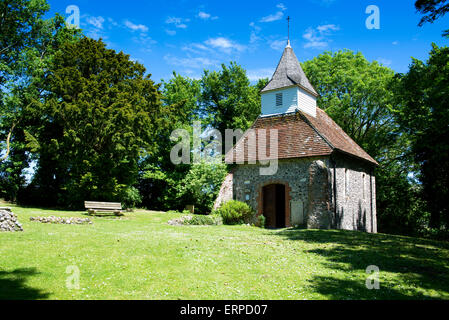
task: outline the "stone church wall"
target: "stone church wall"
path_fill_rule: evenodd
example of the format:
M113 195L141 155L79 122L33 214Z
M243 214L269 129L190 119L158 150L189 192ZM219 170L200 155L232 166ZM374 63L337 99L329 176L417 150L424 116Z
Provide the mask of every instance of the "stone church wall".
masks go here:
M336 229L355 230L377 233L375 179L372 171L372 167L358 160L347 156L340 155L334 157L335 161L335 173L336 175L335 188L337 202L335 208L334 226ZM334 172L333 163L331 163L331 173L332 179ZM334 185L332 190L334 193Z
M215 201L213 209L218 209L222 204L227 202L228 201L233 199L233 172L230 172L226 177L222 185L216 200Z
M377 232L376 209L375 178L372 174L372 167L359 160L343 155L335 155L331 158L327 157L321 157L285 160L280 160L277 173L272 176L260 176L259 165L238 165L225 179L214 207L216 208L226 201L233 199L248 203L257 213L262 214L262 187L272 184L286 184L286 202L288 227L301 225L311 229L333 229L356 230L371 232ZM336 204L334 196L336 194Z
M234 192L233 199L248 203L257 213L262 213L261 202L261 198L262 188L267 185L279 183L286 185L286 206L289 216L293 222L290 226L306 224L309 205L309 193L310 175L309 168L313 162L319 160L328 163L328 158L303 158L305 159L280 160L277 173L271 176L261 176L259 170L259 165L240 165L234 170L233 189ZM316 197L322 196L321 192Z

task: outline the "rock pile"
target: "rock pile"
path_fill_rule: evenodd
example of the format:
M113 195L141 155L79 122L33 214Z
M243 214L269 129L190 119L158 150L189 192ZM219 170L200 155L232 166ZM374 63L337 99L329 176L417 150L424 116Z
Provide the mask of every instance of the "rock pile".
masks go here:
M42 223L63 224L81 225L82 224L92 224L92 221L88 218L82 218L72 217L66 218L51 216L47 217L30 217L30 221L38 222Z
M180 218L173 219L167 222L169 225L176 226L181 226L186 224L186 222L191 220L194 218L191 216L184 216Z
M0 232L3 231L15 232L19 231L23 231L23 227L22 226L18 221L16 215L10 211L1 209L0 212Z

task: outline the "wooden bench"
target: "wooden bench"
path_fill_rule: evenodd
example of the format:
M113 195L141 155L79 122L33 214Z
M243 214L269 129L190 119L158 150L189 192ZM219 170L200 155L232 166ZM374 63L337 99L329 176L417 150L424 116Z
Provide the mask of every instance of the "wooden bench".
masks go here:
M103 202L85 201L85 207L87 210L89 215L94 215L98 212L111 212L115 214L116 215L123 215L122 212L123 212L121 203Z

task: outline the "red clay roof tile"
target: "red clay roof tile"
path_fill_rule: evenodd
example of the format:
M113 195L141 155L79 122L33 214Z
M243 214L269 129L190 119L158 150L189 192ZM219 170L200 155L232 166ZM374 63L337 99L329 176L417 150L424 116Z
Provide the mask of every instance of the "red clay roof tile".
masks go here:
M285 159L299 158L330 155L336 150L349 154L377 165L377 162L371 157L359 146L321 109L317 108L317 114L316 118L300 111L293 113L286 114L269 117L259 117L252 126L253 134L247 132L226 155L226 163L253 163L258 160ZM275 133L272 129L277 129L278 155L270 154L270 140L276 138ZM259 146L263 147L266 141L266 149L262 149L258 152Z

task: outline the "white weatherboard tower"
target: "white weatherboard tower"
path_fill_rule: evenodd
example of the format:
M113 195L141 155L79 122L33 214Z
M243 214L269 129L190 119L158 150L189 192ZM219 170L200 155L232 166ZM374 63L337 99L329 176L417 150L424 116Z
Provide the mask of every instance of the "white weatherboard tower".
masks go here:
M290 45L289 39L286 47L285 47L283 55L272 78L265 88L261 91L262 113L262 117L294 112L300 110L316 118L316 101L318 94L308 80L293 50Z

